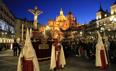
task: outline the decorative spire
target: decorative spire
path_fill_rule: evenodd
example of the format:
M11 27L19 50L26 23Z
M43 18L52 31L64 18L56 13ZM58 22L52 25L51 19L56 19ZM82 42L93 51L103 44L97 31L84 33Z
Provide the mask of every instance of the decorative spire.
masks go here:
M64 15L63 12L62 7L60 10L60 15Z
M100 5L99 11L103 11L101 4L101 1L100 3L99 1Z

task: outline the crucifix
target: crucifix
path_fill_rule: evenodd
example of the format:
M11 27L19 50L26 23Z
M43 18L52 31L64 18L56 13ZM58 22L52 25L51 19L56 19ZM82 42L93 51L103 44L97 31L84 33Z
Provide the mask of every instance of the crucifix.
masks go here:
M37 26L38 20L37 22L38 15L39 15L43 12L41 11L37 8L37 7L36 5L34 9L29 9L29 13L30 11L34 16L34 23L33 21L34 30L37 30Z

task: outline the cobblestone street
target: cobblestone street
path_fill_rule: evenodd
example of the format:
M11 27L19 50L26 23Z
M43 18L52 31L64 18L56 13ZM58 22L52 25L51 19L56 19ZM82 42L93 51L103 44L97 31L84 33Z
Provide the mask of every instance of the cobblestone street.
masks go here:
M116 64L111 64L110 69L106 70L100 70L95 67L94 62L93 60L88 60L84 58L80 57L70 57L66 59L67 63L67 64L64 69L58 70L61 71L115 71L116 69L115 65L116 67ZM12 54L11 50L7 50L4 52L0 52L0 71L16 71L17 64L18 58L19 57L15 57L10 54ZM40 67L40 71L50 71L49 68L50 61L49 60L47 61L39 62Z

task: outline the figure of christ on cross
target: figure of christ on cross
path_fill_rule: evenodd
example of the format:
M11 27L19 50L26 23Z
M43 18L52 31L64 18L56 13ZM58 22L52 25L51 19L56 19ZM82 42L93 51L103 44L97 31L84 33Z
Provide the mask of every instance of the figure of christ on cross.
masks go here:
M29 9L29 13L30 11L34 16L34 23L33 21L34 30L37 30L37 26L38 20L37 22L38 16L39 15L43 12L41 11L37 8L37 7L36 5L34 9Z

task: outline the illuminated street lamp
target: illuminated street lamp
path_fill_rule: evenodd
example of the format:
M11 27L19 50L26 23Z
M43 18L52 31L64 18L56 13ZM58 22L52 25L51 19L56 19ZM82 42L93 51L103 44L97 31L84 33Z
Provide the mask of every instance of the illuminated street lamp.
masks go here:
M104 29L106 28L102 27L100 28L101 32L104 32L106 30Z
M2 36L4 36L4 32L2 32Z
M81 37L83 33L83 32L81 30L80 35Z
M110 27L108 30L109 31L111 31Z

